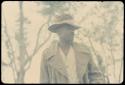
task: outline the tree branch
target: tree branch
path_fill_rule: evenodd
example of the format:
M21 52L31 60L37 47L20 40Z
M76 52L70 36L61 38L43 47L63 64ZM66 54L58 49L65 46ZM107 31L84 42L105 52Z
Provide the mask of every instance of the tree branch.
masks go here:
M38 50L43 46L41 45L45 45L43 44L41 44L38 48L38 43L40 32L44 25L47 24L48 24L48 27L51 20L51 16L50 15L46 23L41 26L42 28L38 31L37 35L37 39L36 46L34 50L32 55L30 56L34 56ZM45 43L47 40L46 38Z
M12 53L11 53L13 57L12 56L12 60L9 54L9 58L11 59L11 64L12 62L14 65L14 67L17 72L17 69L15 63L16 65L15 61L15 57L16 58L14 53L12 44L9 36L7 30L7 25L6 20L4 15L3 13L3 17L5 26L4 28L5 28L4 32L7 38L7 42L9 43ZM12 61L13 59L13 62Z
M116 78L116 74L115 76L116 73L116 69L115 67L116 63L115 65L115 59L113 54L112 47L113 46L109 45L110 46L110 50L113 63L114 67L113 65L114 69L114 78ZM112 44L112 40L111 38L111 42Z
M29 61L30 64L33 57L38 51L43 45L44 47L44 43L45 45L46 43L49 39L51 36L51 32L45 41L41 44L38 46L38 42L41 30L42 30L45 24L48 24L49 27L49 23L51 19L51 16L49 16L49 18L46 23L43 24L40 28L37 34L37 39L34 51L33 52L27 59L25 62L25 66ZM26 71L30 66L30 65L25 69ZM28 53L27 54L28 56Z
M121 59L121 64L119 76L119 83L120 83L122 70L123 66L123 59Z
M43 24L40 28L37 34L37 38L36 41L37 39L34 51L35 53L36 48L37 50L39 38L41 30L42 30L47 22Z
M4 62L0 63L3 65L1 66L9 66L11 65Z

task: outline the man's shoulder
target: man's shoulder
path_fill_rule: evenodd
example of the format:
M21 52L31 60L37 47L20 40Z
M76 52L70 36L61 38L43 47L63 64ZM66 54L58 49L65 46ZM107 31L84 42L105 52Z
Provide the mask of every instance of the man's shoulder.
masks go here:
M91 62L90 59L92 58L92 54L90 50L89 46L83 43L75 43L75 45L76 53L77 51L79 56L76 57L80 57L78 58L81 59L83 60L83 59L89 62ZM79 55L79 54L80 54L81 55Z
M90 50L89 45L88 47L85 43L81 43L75 42L74 44L76 49L82 52L89 53L90 53Z
M56 49L57 41L56 40L52 42L51 43L43 52L44 57L45 56L49 56L53 54L54 54L54 53Z

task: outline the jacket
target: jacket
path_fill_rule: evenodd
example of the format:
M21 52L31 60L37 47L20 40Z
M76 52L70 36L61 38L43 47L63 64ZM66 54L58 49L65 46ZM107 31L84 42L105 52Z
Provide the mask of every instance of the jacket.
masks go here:
M66 70L65 64L63 62L61 58L61 56L58 49L59 48L58 43L57 41L54 41L49 48L45 49L43 53L43 58L41 62L40 73L40 83L55 83L53 84L62 83L68 83L68 76ZM86 45L75 43L73 45L73 49L75 50L76 62L77 73L79 81L79 83L85 84L88 83L104 83L104 79L102 73L101 73L99 68L97 67L92 58L92 57L91 53L89 49Z

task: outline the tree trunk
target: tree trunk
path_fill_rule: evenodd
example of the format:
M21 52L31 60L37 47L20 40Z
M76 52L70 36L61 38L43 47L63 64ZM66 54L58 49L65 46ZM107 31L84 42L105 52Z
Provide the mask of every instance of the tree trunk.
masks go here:
M17 77L18 75L17 80L16 82L20 84L24 83L24 80L25 72L26 71L22 70L19 72L18 73Z
M26 55L25 52L25 48L27 47L25 47L24 34L23 36L24 30L24 23L23 18L24 20L23 9L23 1L19 1L19 5L20 15L19 20L20 18L20 22L19 35L19 43L18 41L19 45L19 54L20 52L19 61L20 65L19 66L20 69L17 74L17 83L24 83L25 71L24 66L25 68L25 63L24 65L25 61L25 57Z

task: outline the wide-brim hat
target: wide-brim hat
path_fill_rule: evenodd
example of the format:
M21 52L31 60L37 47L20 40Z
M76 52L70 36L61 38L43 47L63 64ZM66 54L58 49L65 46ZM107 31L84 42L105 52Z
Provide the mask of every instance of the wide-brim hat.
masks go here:
M55 20L55 23L49 26L48 30L52 32L56 33L62 29L64 29L65 28L73 31L81 27L75 24L73 24L74 22L73 21L73 17L71 15L67 14L63 14L61 15L56 16L54 22Z
M59 24L55 24L51 25L48 29L49 29L49 31L56 33L60 30L64 28L66 28L70 30L74 30L73 31L81 27L78 26L73 24L67 23L61 23Z

